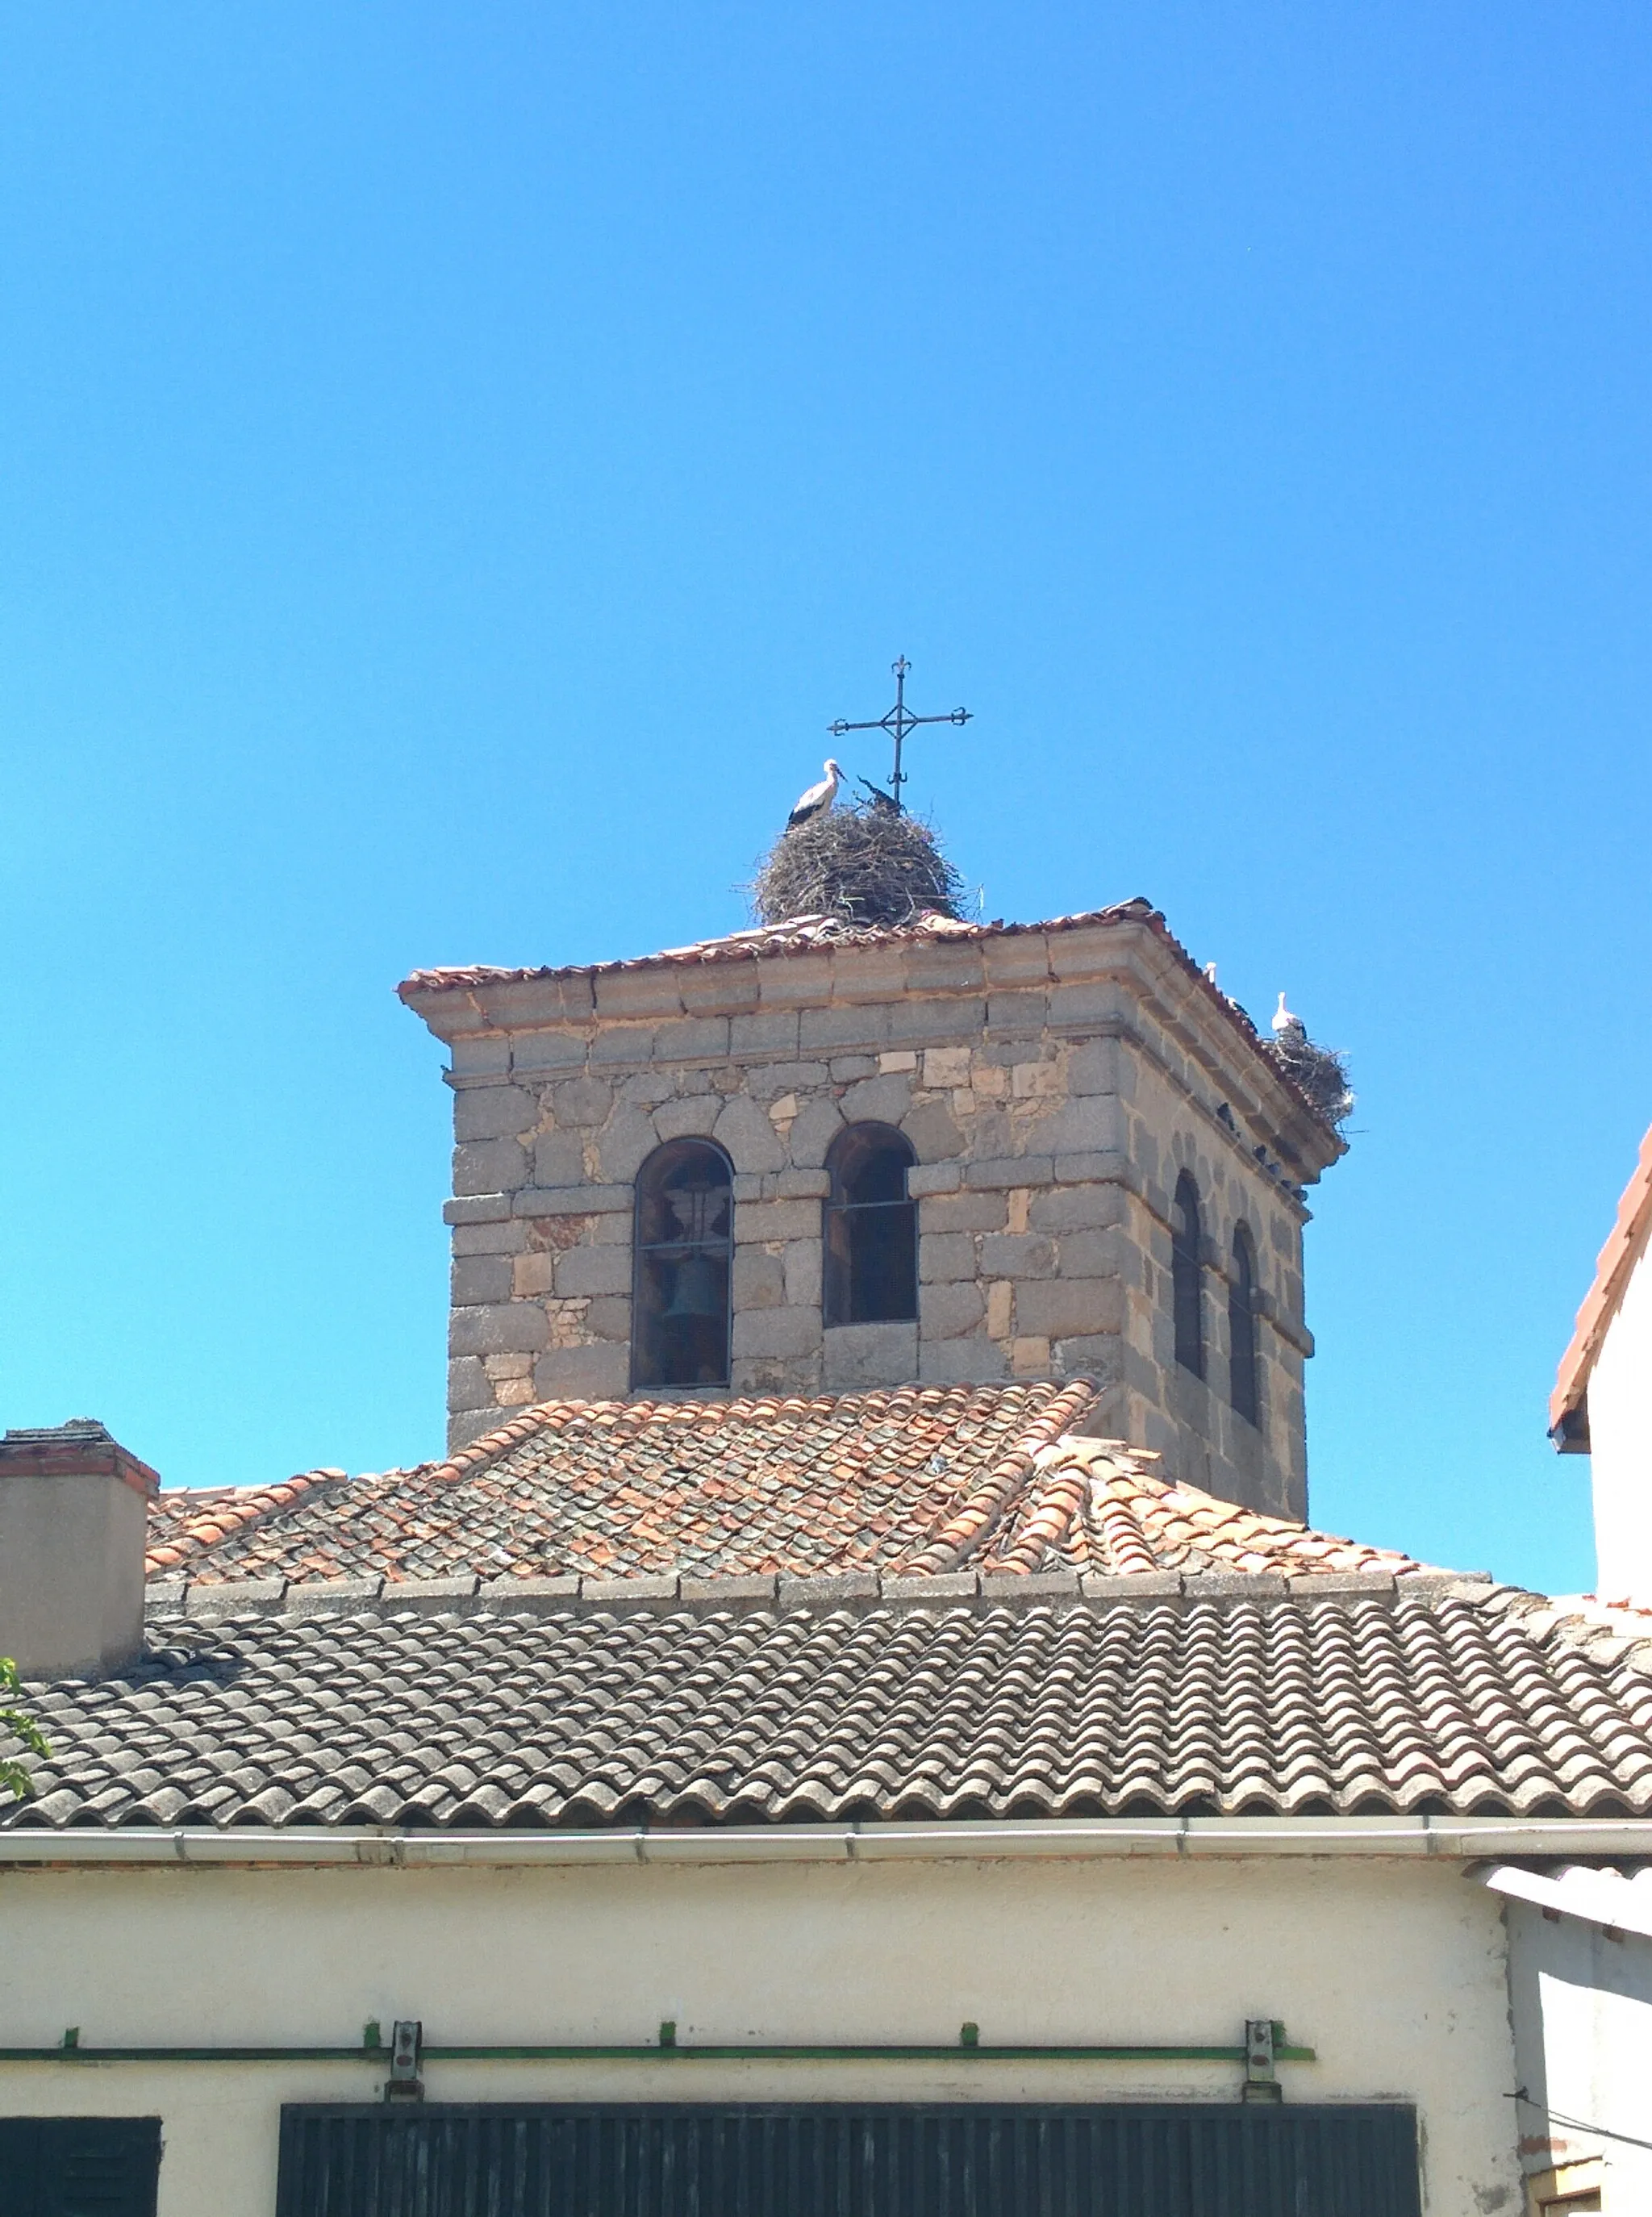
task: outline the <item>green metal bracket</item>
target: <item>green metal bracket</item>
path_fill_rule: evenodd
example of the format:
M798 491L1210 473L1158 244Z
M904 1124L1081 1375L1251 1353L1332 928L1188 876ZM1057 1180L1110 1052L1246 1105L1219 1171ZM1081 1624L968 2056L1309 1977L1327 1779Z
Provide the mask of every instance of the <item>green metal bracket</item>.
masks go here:
M989 2045L982 2043L978 2023L965 2022L957 2044L681 2045L675 2020L663 2020L656 2044L532 2044L423 2045L419 2052L425 2061L657 2061L663 2056L687 2061L867 2061L955 2063L962 2058L985 2063L1057 2061L1224 2064L1246 2066L1266 2084L1266 2062L1248 2038L1246 2045ZM383 2067L393 2060L379 2021L366 2023L361 2046L89 2047L81 2044L79 2027L67 2028L59 2046L52 2047L0 2047L0 2063L200 2063L365 2062ZM1286 2044L1283 2024L1272 2023L1272 2062L1312 2063L1317 2057L1312 2047Z
M959 2042L954 2045L693 2045L673 2043L632 2045L507 2044L424 2047L421 2052L426 2062L545 2061L657 2061L663 2057L687 2061L763 2061L1015 2062L1045 2061L1246 2064L1247 2050L1238 2046L1151 2045L995 2046ZM389 2064L389 2047L357 2046L0 2047L0 2063L196 2063L204 2064L316 2062ZM1314 2062L1317 2051L1302 2045L1274 2049L1276 2062Z
M1277 2078L1275 2067L1285 2028L1277 2021L1247 2021L1246 2028L1245 2075L1240 2098L1246 2103L1279 2104L1283 2099L1283 2090Z

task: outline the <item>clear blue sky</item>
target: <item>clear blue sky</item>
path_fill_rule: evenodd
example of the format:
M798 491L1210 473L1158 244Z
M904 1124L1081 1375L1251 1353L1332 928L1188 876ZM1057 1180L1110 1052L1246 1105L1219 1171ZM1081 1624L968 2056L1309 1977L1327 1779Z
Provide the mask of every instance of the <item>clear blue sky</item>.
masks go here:
M739 925L742 880L823 753L829 719L879 713L903 650L920 707L969 702L977 720L915 746L915 787L991 915L1032 918L1143 892L1261 1016L1279 989L1355 1066L1353 1152L1318 1190L1310 1240L1310 1445L1316 1521L1562 1590L1592 1579L1584 1465L1547 1448L1544 1395L1652 1107L1648 810L1652 17L1643 6L1401 0L1314 9L1253 1L749 6L63 0L0 12L0 691L7 966L0 1416L13 1424L97 1414L172 1481L269 1479L316 1462L374 1469L432 1453L441 1441L447 1109L437 1050L391 991L418 964L600 959Z

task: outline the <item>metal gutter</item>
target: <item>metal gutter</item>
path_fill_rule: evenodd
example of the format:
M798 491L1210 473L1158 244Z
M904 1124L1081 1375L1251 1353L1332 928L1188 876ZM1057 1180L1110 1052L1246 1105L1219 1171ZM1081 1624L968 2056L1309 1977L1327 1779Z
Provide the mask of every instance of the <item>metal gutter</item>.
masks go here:
M1166 1857L1347 1856L1504 1861L1521 1857L1652 1856L1652 1819L1396 1817L1204 1818L802 1825L650 1830L410 1831L389 1828L198 1828L0 1830L0 1867L379 1867L427 1868L560 1866Z

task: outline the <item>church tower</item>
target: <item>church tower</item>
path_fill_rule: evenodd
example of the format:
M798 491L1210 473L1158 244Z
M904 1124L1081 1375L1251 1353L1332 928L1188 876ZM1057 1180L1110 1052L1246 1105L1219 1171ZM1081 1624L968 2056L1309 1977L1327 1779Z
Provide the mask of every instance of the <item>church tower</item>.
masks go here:
M1339 1137L1144 901L1036 925L969 924L934 915L892 929L807 917L640 959L570 968L421 971L399 991L451 1052L455 1108L449 1445L462 1446L530 1403L558 1398L805 1396L888 1386L1090 1376L1104 1388L1095 1429L1162 1454L1169 1474L1250 1507L1306 1516L1303 1192L1344 1150Z

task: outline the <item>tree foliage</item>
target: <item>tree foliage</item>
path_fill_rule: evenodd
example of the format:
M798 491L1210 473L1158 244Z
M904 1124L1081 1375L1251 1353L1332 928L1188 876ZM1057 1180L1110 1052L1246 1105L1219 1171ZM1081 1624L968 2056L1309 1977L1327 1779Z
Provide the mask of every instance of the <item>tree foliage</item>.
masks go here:
M0 1738L9 1736L28 1753L41 1759L50 1759L50 1745L37 1724L25 1711L15 1706L11 1698L21 1691L21 1682L13 1660L0 1656ZM21 1800L30 1797L34 1789L25 1764L15 1756L0 1754L0 1792Z

